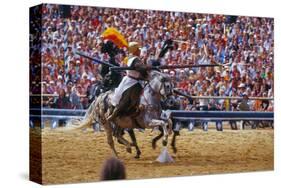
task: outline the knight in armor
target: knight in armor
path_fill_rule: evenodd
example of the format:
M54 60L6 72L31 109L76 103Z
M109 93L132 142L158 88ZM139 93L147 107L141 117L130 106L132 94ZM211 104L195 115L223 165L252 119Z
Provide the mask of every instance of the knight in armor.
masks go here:
M122 77L120 72L111 72L108 65L101 65L100 70L100 74L102 77L102 82L103 92L118 87L122 79ZM119 66L119 65L115 60L115 56L119 53L123 53L122 50L118 49L118 47L112 42L111 41L107 41L107 42L102 44L101 48L101 52L103 53L106 53L110 56L108 64L109 63L115 66Z
M143 89L142 82L143 81L148 79L148 74L149 66L142 62L139 57L140 53L140 45L136 42L131 42L128 47L129 55L127 63L127 66L133 68L133 70L128 70L126 76L122 80L118 87L114 92L110 99L113 106L109 115L107 119L110 120L114 120L118 116L120 117L124 115L132 115L137 112L140 101L140 97Z

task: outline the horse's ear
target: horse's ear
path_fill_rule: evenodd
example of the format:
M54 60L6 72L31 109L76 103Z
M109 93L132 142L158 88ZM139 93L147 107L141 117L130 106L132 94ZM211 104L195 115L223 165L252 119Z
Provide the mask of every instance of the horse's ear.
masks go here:
M158 75L157 71L151 71L150 74L151 79L155 78L156 75Z
M161 76L160 72L156 71L151 71L150 74L150 79L153 79L157 77L158 80L160 77L160 76L163 77Z

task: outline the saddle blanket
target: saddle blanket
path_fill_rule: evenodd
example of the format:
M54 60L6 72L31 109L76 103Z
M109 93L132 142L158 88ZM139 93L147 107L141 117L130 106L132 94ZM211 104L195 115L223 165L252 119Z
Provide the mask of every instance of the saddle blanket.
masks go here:
M113 106L114 106L118 105L123 94L127 89L138 83L139 83L139 81L134 79L127 76L125 76L122 80L118 87L114 90L114 92L110 97L111 102Z

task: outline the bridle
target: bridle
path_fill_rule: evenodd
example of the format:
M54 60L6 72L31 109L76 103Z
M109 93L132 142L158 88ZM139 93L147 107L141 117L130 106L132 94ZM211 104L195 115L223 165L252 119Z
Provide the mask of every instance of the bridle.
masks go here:
M162 87L165 87L165 83L161 81L160 80L161 84L159 91L156 91L152 86L150 81L146 81L144 87L144 88L149 87L150 91L152 91L152 95L154 96L155 95L160 95L160 99L163 98L161 99L165 99L170 95L162 95L160 91L161 91L163 88L166 94L166 89ZM155 105L149 103L149 101L146 97L144 91L143 93L143 98L148 107L152 108L153 110L155 107L155 110L158 110L157 106L156 108ZM165 77L164 79L166 79Z
M149 101L146 96L144 92L143 93L142 95L145 102L148 109L150 109L154 111L158 111L158 107L154 105L149 103ZM149 82L146 82L144 88L149 87L150 91L152 91L152 95L154 95L158 93L158 92L155 91ZM162 96L161 93L160 96Z
M161 82L161 85L159 91L157 91L154 89L153 88L150 83L149 81L147 84L149 88L150 86L150 88L153 92L153 96L155 94L159 94L161 97L165 99L166 98L168 97L166 95L162 95L160 91L163 89L164 85L165 84ZM165 93L166 91L164 87Z

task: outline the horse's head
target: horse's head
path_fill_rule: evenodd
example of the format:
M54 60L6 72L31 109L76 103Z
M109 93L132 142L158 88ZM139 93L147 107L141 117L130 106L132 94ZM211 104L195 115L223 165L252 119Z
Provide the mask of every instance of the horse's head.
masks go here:
M152 71L150 74L150 79L149 84L153 91L160 95L163 99L165 99L172 94L173 86L173 85L172 81L168 75L157 71Z

